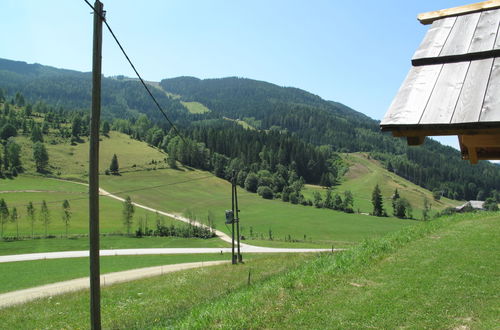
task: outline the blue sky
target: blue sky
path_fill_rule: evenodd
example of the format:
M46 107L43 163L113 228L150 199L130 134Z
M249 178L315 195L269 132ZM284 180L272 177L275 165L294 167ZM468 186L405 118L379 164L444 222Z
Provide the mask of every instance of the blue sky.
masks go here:
M308 0L260 0L244 1L200 0L156 1L104 0L104 5L109 23L145 79L158 81L164 78L187 75L205 78L236 76L262 80L281 85L301 88L327 99L341 102L376 119L381 119L410 68L410 60L428 28L415 20L418 13L468 4L475 1L445 0L390 0L370 1ZM83 0L2 0L0 4L0 29L3 33L0 49L0 57L83 71L91 71L92 15ZM108 76L122 74L133 77L133 73L105 30L103 57L103 73ZM456 136L448 141L455 142Z

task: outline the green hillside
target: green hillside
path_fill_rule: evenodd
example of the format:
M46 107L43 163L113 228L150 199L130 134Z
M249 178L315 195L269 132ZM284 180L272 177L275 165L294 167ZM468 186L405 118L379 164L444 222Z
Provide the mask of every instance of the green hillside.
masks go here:
M160 166L165 163L166 154L155 148L148 147L146 143L135 140L124 134L115 131L111 131L108 137L102 136L100 143L99 166L102 173L109 168L113 154L117 154L119 165L122 171L149 169L155 168L155 162ZM87 138L83 138L83 142L73 145L66 143L59 143L53 144L49 142L46 146L49 156L50 171L55 175L66 178L74 178L86 181L88 173L89 142ZM25 168L28 173L35 173L35 167L33 162L32 147L33 143L25 136L20 136L15 139L21 146L23 151L22 160Z
M396 188L402 197L408 200L413 209L413 216L418 219L422 218L423 201L425 197L431 204L431 209L435 212L440 211L445 208L457 206L460 202L443 197L439 200L434 200L431 192L404 179L391 172L387 171L379 161L369 157L364 153L353 153L351 154L344 154L343 157L349 164L349 168L339 185L334 187L333 191L343 197L343 193L347 190L351 191L355 197L354 200L354 210L364 213L372 213L373 207L371 200L373 190L376 184L379 184L384 198L384 207L389 214L392 214L391 198ZM325 193L325 189L321 187L311 185L307 185L304 194L309 198L313 199L313 191L319 191L324 199Z
M132 200L161 210L179 213L206 222L209 214L214 218L217 228L229 234L230 230L224 223L224 210L231 208L230 184L208 172L181 166L177 169L171 169L165 161L168 155L124 134L112 131L108 137L102 137L101 158L101 173L108 167L112 154L117 154L122 175L101 175L100 180L103 188L122 197L131 196ZM277 246L292 245L296 247L307 246L338 247L347 246L370 237L377 237L409 225L414 225L413 221L390 218L380 218L359 214L349 214L332 210L285 203L280 200L268 200L239 188L239 200L242 234L251 244ZM369 161L358 155L345 155L352 164L339 190L349 189L354 193L355 210L370 211L369 197L376 182L380 183L385 196L390 195L397 184L403 196L413 200L418 196L414 206L417 211L422 196L431 194L386 171L376 161ZM46 196L44 192L7 194L5 198L10 207L15 205L22 209L28 201L39 202L45 198L53 209L52 213L59 215L62 201L68 197L74 190L81 195L86 191L84 186L59 182L57 187L52 189L54 180L42 179L31 180L22 176L12 180L2 180L8 183L4 190L36 190L46 186L43 191L55 190ZM53 174L86 180L88 142L73 145L66 143L48 144L49 162ZM101 197L103 201L102 215L104 220L102 226L103 232L122 231L121 216L121 203ZM73 233L83 233L87 231L86 204L85 195L71 203L76 212L71 227ZM15 139L23 146L23 161L29 164L30 141L21 135ZM60 233L64 225L58 220L49 226L56 233ZM134 229L138 226L139 219L146 217L139 210L135 217ZM434 211L452 204L448 200L434 206ZM31 166L26 166L26 173L35 171ZM305 196L311 190L320 188L305 189ZM367 168L363 171L358 170L362 165ZM23 231L28 229L25 224L21 226ZM13 227L8 226L10 234ZM37 223L39 232L41 224ZM384 180L390 176L390 181Z

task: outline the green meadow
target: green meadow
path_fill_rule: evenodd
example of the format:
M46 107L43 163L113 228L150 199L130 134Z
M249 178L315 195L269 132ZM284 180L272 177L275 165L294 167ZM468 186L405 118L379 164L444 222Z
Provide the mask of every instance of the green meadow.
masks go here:
M342 247L370 237L377 237L415 223L414 221L391 218L380 218L357 214L350 214L324 209L318 209L308 206L294 205L277 200L266 200L257 195L238 188L238 196L242 234L249 239L248 243L252 244L252 237L265 245L271 234L273 240L286 241L289 237L293 240L307 242L326 247ZM216 228L230 234L230 228L224 224L224 210L231 208L231 185L226 181L218 178L207 172L185 169L181 170L163 169L162 170L133 172L125 173L121 176L101 176L101 186L108 191L123 197L129 195L133 201L166 211L171 211L194 217L206 223L209 212L214 216Z
M498 271L500 264L498 256L499 214L478 213L441 218L430 222L422 222L381 238L368 240L346 252L336 254L271 256L267 255L238 266L224 265L180 272L106 287L102 291L102 315L103 327L135 329L150 328L385 328L493 329L498 327L500 310ZM0 310L0 320L5 327L59 328L63 327L80 328L89 323L88 306L89 302L88 291L81 291L32 302Z

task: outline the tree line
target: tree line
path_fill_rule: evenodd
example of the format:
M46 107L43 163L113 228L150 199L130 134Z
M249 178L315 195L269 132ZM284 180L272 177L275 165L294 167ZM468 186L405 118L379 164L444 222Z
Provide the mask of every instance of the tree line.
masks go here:
M9 223L15 226L16 230L15 238L20 239L19 227L21 219L24 219L29 225L31 229L31 237L35 238L35 225L38 221L44 226L44 237L50 237L49 230L49 226L52 221L52 217L46 201L42 200L38 211L31 200L26 206L24 218L21 214L15 206L9 209L6 201L2 198L0 201L0 239L5 239L4 232L5 228ZM66 236L67 238L69 234L70 221L73 215L70 204L68 200L64 200L61 205L60 219L64 223Z

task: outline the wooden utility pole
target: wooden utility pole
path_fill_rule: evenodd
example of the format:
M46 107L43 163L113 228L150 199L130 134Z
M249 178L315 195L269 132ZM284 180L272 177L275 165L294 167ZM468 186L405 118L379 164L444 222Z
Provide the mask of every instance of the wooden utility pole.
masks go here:
M234 176L234 172L233 174L233 179L231 180L232 190L232 211L233 219L231 223L232 229L231 231L232 235L232 264L237 264L237 259L235 253L235 221L234 217L235 211L235 202L234 187L235 181Z
M239 215L238 202L237 191L237 187L236 182L234 182L233 187L233 191L235 203L235 219L237 231L237 258L239 263L242 263L243 261L240 249L240 234Z
M98 0L96 0L94 4L93 60L92 77L92 107L90 129L89 173L89 240L90 249L89 253L90 259L90 303L91 329L96 330L101 330L100 294L99 231L99 145L100 116L101 104L101 81L102 37L102 24L104 17L103 4Z

